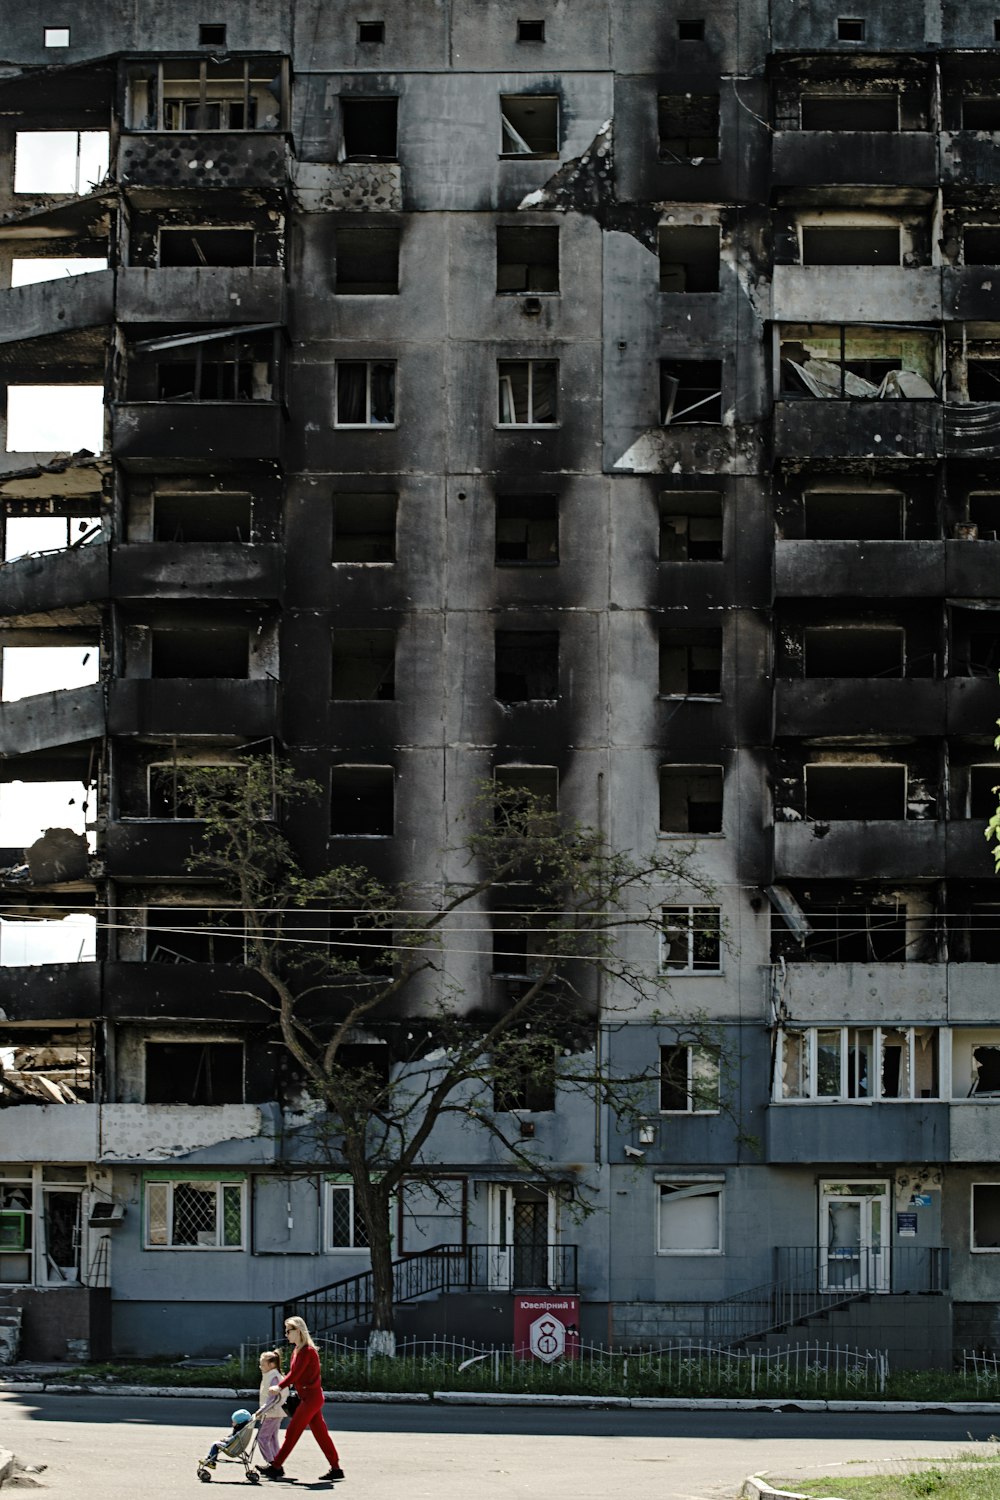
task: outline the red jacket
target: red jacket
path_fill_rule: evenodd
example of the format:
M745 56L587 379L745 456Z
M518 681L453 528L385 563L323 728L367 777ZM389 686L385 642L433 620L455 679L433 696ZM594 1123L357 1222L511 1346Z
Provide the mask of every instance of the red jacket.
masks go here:
M279 1383L281 1389L293 1384L302 1401L323 1399L319 1356L317 1350L308 1344L297 1348L293 1356L288 1374Z

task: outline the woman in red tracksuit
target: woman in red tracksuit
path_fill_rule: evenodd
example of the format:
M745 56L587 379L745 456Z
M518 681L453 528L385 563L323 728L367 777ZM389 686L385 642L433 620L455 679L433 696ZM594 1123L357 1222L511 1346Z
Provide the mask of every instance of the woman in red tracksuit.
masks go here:
M308 1426L330 1465L330 1470L320 1478L328 1481L344 1479L344 1474L339 1465L339 1457L322 1415L323 1396L319 1355L304 1321L298 1317L289 1317L285 1323L285 1333L294 1350L288 1374L278 1383L281 1389L293 1384L301 1402L290 1420L282 1445L270 1464L258 1466L262 1474L269 1478L283 1477L283 1465L304 1430Z

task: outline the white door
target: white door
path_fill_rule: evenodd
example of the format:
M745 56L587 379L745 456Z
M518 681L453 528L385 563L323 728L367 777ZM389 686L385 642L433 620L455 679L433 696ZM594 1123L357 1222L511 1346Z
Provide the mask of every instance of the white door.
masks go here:
M513 1279L514 1203L514 1191L512 1186L501 1184L491 1184L489 1202L489 1242L487 1248L488 1262L487 1273L489 1289L493 1291L510 1291Z
M887 1292L890 1288L889 1209L889 1184L882 1182L821 1183L819 1256L820 1290L827 1292Z

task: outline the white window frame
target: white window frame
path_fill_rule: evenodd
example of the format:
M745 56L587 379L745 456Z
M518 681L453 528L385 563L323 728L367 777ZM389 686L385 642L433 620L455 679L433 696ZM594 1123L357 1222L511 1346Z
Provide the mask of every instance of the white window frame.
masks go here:
M720 1054L718 1048L697 1044L675 1043L660 1043L660 1101L659 1114L664 1115L716 1115L720 1113ZM683 1086L686 1096L686 1106L680 1109L666 1109L662 1103L662 1079L663 1055L668 1050L686 1052L686 1068ZM710 1106L699 1105L699 1092L706 1092L710 1082L716 1102ZM706 1066L699 1082L698 1062Z
M546 356L520 358L516 357L499 359L497 368L498 390L497 419L495 425L503 430L512 427L523 429L528 427L549 430L560 426L560 413L559 360ZM543 364L555 366L555 418L548 422L534 420L534 366ZM514 414L516 410L510 376L501 373L501 365L522 364L527 366L529 421L519 422ZM509 421L501 419L499 415L500 405L499 396L506 386L506 405L512 414Z
M969 1248L971 1254L979 1254L996 1255L1000 1254L1000 1245L992 1246L980 1246L975 1243L975 1197L976 1189L982 1187L996 1187L1000 1192L1000 1182L994 1181L984 1181L970 1183L969 1232Z
M719 976L723 972L722 961L721 907L705 903L668 903L660 908L661 924L659 938L660 947L659 972L664 975L699 977ZM695 967L695 913L714 912L716 919L716 938L718 945L718 955L717 966L713 968ZM687 944L687 962L684 968L671 967L666 963L669 946L664 933L668 923L668 913L678 914L676 919L678 923L684 919ZM681 918L680 913L686 913L686 918Z
M356 1233L358 1209L354 1184L351 1180L342 1178L327 1178L324 1184L323 1213L323 1237L324 1253L337 1255L344 1254L370 1254L370 1246L356 1244ZM351 1231L351 1243L347 1245L333 1243L333 1209L334 1195L346 1193L348 1197Z
M671 1176L655 1182L655 1252L658 1256L671 1257L717 1257L725 1254L725 1225L724 1210L725 1182L723 1178L707 1175L699 1177ZM662 1245L661 1207L664 1199L664 1188L676 1191L687 1191L685 1196L711 1196L717 1198L717 1245L713 1247L676 1248Z
M147 1179L143 1184L143 1249L148 1251L203 1252L241 1252L246 1249L247 1205L246 1182L244 1178L227 1178L209 1179L179 1176L171 1179ZM204 1190L214 1186L216 1199L215 1211L216 1221L214 1244L176 1244L171 1242L174 1193L178 1186L191 1186ZM238 1187L240 1198L240 1244L222 1243L225 1223L224 1189ZM163 1189L163 1220L167 1238L165 1243L154 1242L151 1237L151 1195Z
M944 1099L942 1028L900 1024L891 1026L857 1023L784 1027L777 1030L771 1103L784 1106L827 1104L844 1104L853 1105L928 1103ZM851 1032L872 1031L872 1083L876 1090L864 1096L850 1095L847 1090L849 1052L851 1047ZM884 1041L890 1033L904 1033L907 1037L907 1093L898 1095L883 1095L881 1089ZM928 1098L916 1092L916 1070L913 1064L918 1031L935 1030L938 1044L938 1093ZM836 1094L818 1094L818 1033L839 1031L839 1088ZM804 1092L798 1096L785 1096L782 1091L785 1050L790 1035L805 1038Z
M391 358L349 359L335 360L335 372L333 406L333 426L340 430L366 430L389 431L398 427L399 396L399 365L397 360ZM365 406L366 420L362 422L343 422L339 420L339 388L340 370L343 365L365 365ZM372 370L375 365L391 365L393 372L393 422L376 422L371 420L372 392Z

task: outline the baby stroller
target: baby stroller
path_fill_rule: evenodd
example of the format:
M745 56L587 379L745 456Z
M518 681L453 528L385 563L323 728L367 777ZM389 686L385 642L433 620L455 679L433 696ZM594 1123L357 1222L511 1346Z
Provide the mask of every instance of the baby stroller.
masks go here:
M233 1414L234 1423L239 1417L245 1417L245 1422L230 1437L213 1446L216 1456L215 1462L200 1460L197 1467L197 1476L202 1482L209 1483L212 1478L211 1470L219 1460L243 1464L244 1478L253 1485L260 1483L261 1475L250 1463L256 1451L259 1421L253 1420L249 1411L242 1410Z

